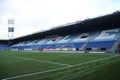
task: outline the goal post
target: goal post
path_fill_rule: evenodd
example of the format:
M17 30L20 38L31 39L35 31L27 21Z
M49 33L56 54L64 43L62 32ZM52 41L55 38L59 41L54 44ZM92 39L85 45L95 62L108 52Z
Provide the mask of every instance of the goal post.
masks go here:
M56 50L61 51L71 51L75 50L74 45L75 44L64 44L60 45L56 45Z

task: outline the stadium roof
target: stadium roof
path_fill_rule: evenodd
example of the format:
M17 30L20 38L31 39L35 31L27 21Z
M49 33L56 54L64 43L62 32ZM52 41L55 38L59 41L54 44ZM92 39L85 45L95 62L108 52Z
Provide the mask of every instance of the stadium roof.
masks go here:
M55 35L61 35L78 33L93 31L103 30L107 29L118 28L120 27L120 12L118 11L117 11L112 14L110 14L94 18L90 19L85 19L87 20L82 21L79 23L73 24L75 23L71 24L73 23L67 25L59 26L61 27L56 27L52 29L38 33L33 34L17 38L16 38L12 40L10 40L14 43L12 44L17 43L22 41L31 40L45 38L45 37ZM63 33L64 31L64 34Z

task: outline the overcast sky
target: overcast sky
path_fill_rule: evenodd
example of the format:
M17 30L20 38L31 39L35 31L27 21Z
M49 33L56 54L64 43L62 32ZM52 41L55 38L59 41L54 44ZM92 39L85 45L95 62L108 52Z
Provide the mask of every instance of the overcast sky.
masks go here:
M73 22L86 19L87 18L91 18L100 16L104 15L109 14L117 10L120 10L120 0L0 0L0 39L8 39L8 19L14 19L15 24L14 25L15 30L14 33L14 37L12 38L15 38L30 34L40 31L46 30L56 26L71 22Z

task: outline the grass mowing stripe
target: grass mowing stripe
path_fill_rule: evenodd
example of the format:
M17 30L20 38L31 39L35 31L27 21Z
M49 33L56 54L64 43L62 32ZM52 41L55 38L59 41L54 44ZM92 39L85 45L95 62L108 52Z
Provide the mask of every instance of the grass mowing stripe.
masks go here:
M96 68L102 67L103 69L102 65L103 66L116 62L117 61L111 61L113 62L103 64L101 65L96 66L90 69L89 70L91 71L87 71L84 75L87 75L95 71L93 70ZM81 75L81 77L82 77L82 76Z
M69 68L78 66L91 63L100 61L108 59L119 56L120 55L114 55L114 56L103 58L90 61L82 63L69 66L58 68L49 70L43 71L32 73L22 75L18 76L11 77L2 79L3 80L7 80L19 78L29 76L35 75L43 73L55 71Z
M73 80L73 77L78 77L77 73L78 74L82 74L78 76L80 77L79 78L86 75L91 74L93 71L94 73L95 68L99 68L106 65L110 64L114 62L115 62L117 61L112 61L112 62L101 64L94 66L90 66L87 68L78 72L74 73L75 74L71 74L58 78L54 79L57 80L64 80L68 79L69 80ZM71 77L72 77L72 78L71 79Z
M77 68L75 67L73 69L67 70L67 69L62 71L59 71L60 72L54 73L54 74L50 74L51 75L45 76L45 77L40 77L40 80L46 80L49 79L49 77L54 76L54 78L52 79L59 80L60 79L60 80L66 80L66 79L63 79L67 77L67 79L69 80L68 78L69 78L75 74L77 75L77 73L81 74L86 72L89 68L93 68L94 66L96 66L96 64L93 64L91 65L91 64L86 66L83 66L81 65L82 67L80 67L78 66ZM64 76L66 72L67 74L66 76ZM101 65L102 64L103 65L103 63L98 64ZM56 75L58 75L57 77ZM97 66L99 66L97 65ZM59 75L61 75L59 76ZM104 63L105 64L105 63ZM69 68L68 68L69 69ZM81 76L82 76L82 75ZM61 76L61 77L60 77Z
M14 56L13 57L17 58L21 58L22 59L35 61L46 63L53 64L61 65L66 66L72 66L68 64L57 63L55 62L46 61L35 59L22 57Z

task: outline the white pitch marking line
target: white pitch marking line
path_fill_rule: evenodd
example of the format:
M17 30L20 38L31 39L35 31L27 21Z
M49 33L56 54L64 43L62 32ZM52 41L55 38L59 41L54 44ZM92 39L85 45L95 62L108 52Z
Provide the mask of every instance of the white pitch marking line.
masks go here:
M35 59L22 57L14 56L14 57L23 59L28 60L36 61L45 63L54 64L66 66L70 66L72 65L66 64L58 63L54 62L46 61Z
M100 61L108 59L115 57L120 56L120 55L116 55L114 56L108 57L94 60L82 63L69 66L58 68L49 70L43 71L32 73L22 75L18 76L10 77L2 79L3 80L7 80L19 78L24 77L31 76L43 73L55 71L69 68L78 66L91 63Z

